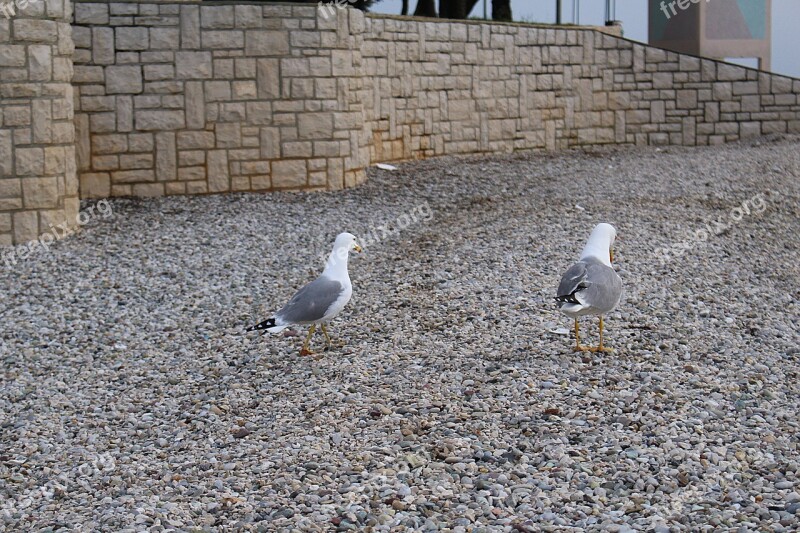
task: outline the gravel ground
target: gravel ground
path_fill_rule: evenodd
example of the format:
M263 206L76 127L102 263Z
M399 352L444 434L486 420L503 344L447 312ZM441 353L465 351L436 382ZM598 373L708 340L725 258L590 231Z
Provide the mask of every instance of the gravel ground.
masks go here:
M95 217L80 233L10 268L0 264L0 530L158 530L567 531L794 531L800 523L800 368L798 295L800 286L800 138L783 137L713 148L656 148L440 159L402 164L397 171L372 170L367 185L343 192L114 200L112 218ZM336 233L347 229L364 239L367 252L350 260L354 298L331 328L344 344L315 358L297 356L302 336L243 334L243 328L275 309L318 272ZM618 228L616 262L627 291L618 310L607 318L607 340L615 355L573 354L570 319L558 314L552 298L562 271L575 260L594 223L608 220ZM597 320L583 320L584 333L596 342Z

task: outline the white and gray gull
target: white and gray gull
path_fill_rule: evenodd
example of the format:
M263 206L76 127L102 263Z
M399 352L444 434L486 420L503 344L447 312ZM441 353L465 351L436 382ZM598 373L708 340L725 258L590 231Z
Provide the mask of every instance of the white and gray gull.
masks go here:
M309 331L299 355L310 355L314 353L309 350L309 343L317 325L320 325L329 348L332 342L325 325L338 315L349 301L352 294L352 286L348 271L348 260L350 251L362 252L362 248L357 244L355 236L347 232L338 234L324 271L320 276L300 289L283 308L272 317L246 329L246 331L266 331L272 333L277 333L293 325L310 325Z
M603 316L617 307L622 294L622 282L612 266L613 256L612 247L616 238L616 230L611 224L600 223L593 230L580 256L580 260L569 268L563 276L558 287L556 299L562 312L575 320L574 330L576 342L575 351L609 352L613 351L603 345ZM578 318L587 315L600 315L599 332L599 345L595 347L583 347L580 342Z

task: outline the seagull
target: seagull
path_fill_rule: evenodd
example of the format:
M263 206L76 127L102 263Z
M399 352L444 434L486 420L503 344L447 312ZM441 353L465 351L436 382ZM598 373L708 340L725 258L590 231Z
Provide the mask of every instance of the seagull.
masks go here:
M580 256L580 260L569 268L563 276L557 290L556 300L562 312L576 321L574 326L576 343L574 351L610 352L614 350L603 345L603 315L613 310L619 303L622 292L622 281L612 266L613 256L612 249L616 236L616 230L611 224L600 223L593 230ZM595 347L584 347L580 343L578 318L585 315L599 315L599 345Z
M338 315L349 301L352 294L352 286L348 272L348 259L350 250L360 253L363 249L357 244L355 235L345 232L337 236L334 245L323 272L320 276L300 289L289 302L272 317L246 329L246 331L267 331L271 333L277 333L292 325L311 325L300 353L301 356L314 354L309 348L309 343L317 325L320 325L328 346L331 347L331 340L325 325Z

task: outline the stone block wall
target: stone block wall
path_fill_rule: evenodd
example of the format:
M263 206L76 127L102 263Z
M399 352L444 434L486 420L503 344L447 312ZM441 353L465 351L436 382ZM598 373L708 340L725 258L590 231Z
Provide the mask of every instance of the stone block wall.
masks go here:
M365 74L366 125L370 134L370 161L395 160L451 154L508 152L525 149L559 150L579 146L603 144L644 144L710 145L762 134L785 132L800 133L800 80L663 50L589 29L568 29L512 24L489 24L474 22L437 22L371 15L367 16L359 70Z
M0 246L35 240L45 233L53 235L53 228L75 225L79 205L74 148L72 76L71 2L67 0L32 0L23 10L13 4L6 4L0 15Z
M192 2L79 2L75 2L74 37L76 46L74 75L78 161L82 195L87 198L126 195L145 196L287 189L342 188L363 181L367 155L361 103L353 99L351 88L359 82L340 72L335 59L361 48L364 15L348 9L327 20L319 16L315 6L231 3L223 5ZM361 23L356 36L350 31L350 18Z

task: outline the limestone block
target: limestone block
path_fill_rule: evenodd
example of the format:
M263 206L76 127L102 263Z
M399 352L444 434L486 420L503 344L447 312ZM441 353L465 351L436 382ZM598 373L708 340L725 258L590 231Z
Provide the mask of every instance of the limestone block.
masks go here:
M178 179L184 181L202 180L206 180L206 167L200 166L196 166L194 167L182 167L178 169Z
M237 122L235 123L217 123L215 127L216 133L216 143L218 148L232 148L241 146L241 124Z
M4 234L8 233L12 231L12 213L0 213L0 234ZM11 245L10 235L9 238L7 242L0 241L0 245Z
M111 178L107 172L93 172L81 174L81 198L106 198L111 195Z
M230 190L230 179L227 152L224 150L213 150L208 152L208 188L209 192L221 192Z
M124 66L109 66L105 67L106 90L108 94L137 94L143 92L143 79L141 66L136 65L128 65Z
M53 75L52 70L53 65L52 50L52 46L48 45L32 45L28 47L29 67L29 79L36 81L50 81Z
M728 82L717 82L713 84L712 94L714 99L718 101L730 100L732 97L732 83Z
M183 131L177 133L177 147L179 150L190 149L210 149L215 147L215 137L213 132L203 131Z
M295 78L285 81L289 82L290 87L289 94L292 99L297 100L313 99L313 79L307 78ZM309 110L315 110L319 107L312 108L311 106L318 106L319 104L315 102L315 103L309 105Z
M255 81L251 80L233 81L233 97L236 99L253 99L257 98L257 86Z
M52 77L53 81L70 82L73 77L73 62L67 58L57 57L53 59L52 72Z
M90 115L90 133L111 133L116 131L115 113L96 113Z
M761 107L761 96L757 95L751 95L743 96L741 100L741 112L756 112L760 111Z
M629 124L646 124L650 122L650 110L628 110L626 113L626 122Z
M306 186L307 181L306 160L278 160L272 162L271 168L272 182L273 186L277 188L294 188Z
M158 28L154 27L149 29L150 37L150 50L175 50L179 48L180 44L180 31L176 28Z
M264 174L269 173L270 163L266 161L243 161L241 164L241 170L242 174Z
M234 26L237 28L258 28L262 27L263 14L261 5L236 5L234 8Z
M50 18L61 18L65 16L64 0L45 0L46 9L47 13Z
M261 157L268 159L276 159L280 157L280 130L276 127L262 127L260 137L261 141L260 146Z
M178 79L208 79L212 78L212 59L211 52L178 51L175 55L176 67L176 75Z
M137 154L123 154L119 156L119 168L123 170L140 169L148 169L153 167L153 154L139 153Z
M163 196L165 192L163 183L138 183L133 185L133 195L139 197L154 197Z
M258 97L261 98L271 99L280 97L280 87L279 64L277 59L257 59L257 77Z
M311 141L304 141L302 142L294 141L282 143L282 149L281 149L283 157L290 158L310 158L313 154L313 147Z
M176 154L176 137L174 133L168 132L156 133L156 177L158 181L174 181L177 177Z
M304 113L297 116L298 126L298 136L302 139L306 140L323 139L331 138L333 134L333 113Z
M268 174L261 174L257 175L250 176L251 190L256 191L270 190L272 188L271 179Z
M199 48L201 43L200 32L200 13L199 6L193 5L182 5L180 12L180 27L181 47L185 49L194 49Z
M165 184L165 193L168 195L177 195L186 194L186 184L179 182L169 182Z
M11 178L9 179L4 179L0 180L0 198L18 198L22 196L22 192L21 179L17 178Z
M54 208L58 206L59 197L58 182L56 177L45 177L43 178L27 178L22 180L23 195L24 207L33 209L44 208Z
M178 163L181 167L188 166L201 166L206 164L206 152L201 150L191 150L187 151L180 151L178 155Z
M245 56L255 56L288 55L289 51L289 34L285 31L261 30L247 30L245 37Z
M745 82L734 82L732 85L732 91L733 95L758 94L758 83L754 81L749 81Z
M43 148L21 148L17 147L15 151L16 161L16 172L18 176L32 176L37 177L43 175L44 165L44 153Z
M216 31L203 30L201 34L202 48L221 49L241 49L244 45L244 33L238 30Z
M697 90L678 90L677 95L676 104L678 109L695 109L697 106Z
M234 13L233 6L227 5L229 6L201 6L201 28L219 29L234 28Z
M792 79L786 77L780 76L772 76L772 82L771 91L773 94L792 93Z
M183 110L137 110L135 113L135 126L137 130L146 131L151 130L175 130L185 128L185 118Z
M20 41L49 43L53 43L57 42L58 36L58 31L56 22L51 20L35 19L20 19L18 18L13 21L14 40Z
M109 23L109 5L100 3L74 3L75 22L78 24L96 24L100 25Z
M204 85L205 97L207 102L222 101L227 101L231 99L231 84L227 81L218 81L207 81Z
M44 148L45 152L44 170L44 174L49 175L54 175L63 173L65 171L67 164L65 147L61 146L49 146Z
M99 155L92 157L91 163L91 168L98 171L117 170L119 169L119 155Z
M109 5L110 9L110 15L139 15L139 5L136 3L131 4L123 3L113 3Z
M742 122L740 125L740 129L739 133L742 138L755 137L761 135L761 122Z
M149 133L139 133L128 135L129 152L149 152L153 151L154 147L153 134Z
M191 181L186 183L186 194L204 194L208 192L207 181Z
M24 67L26 64L26 48L24 45L14 44L9 45L4 43L0 48L0 67Z
M4 126L27 126L31 124L31 108L28 104L23 106L9 106L4 108L3 110Z
M15 212L13 216L14 230L14 242L19 243L23 243L37 239L39 235L38 215L36 211Z
M124 184L112 184L111 189L111 196L128 196L132 195L132 186Z
M762 123L762 133L765 135L776 133L786 133L788 128L787 122L783 121L766 121Z
M115 58L114 29L106 27L92 27L92 60L94 64L101 65L114 64Z
M115 184L124 184L146 182L155 182L155 175L153 169L139 169L137 170L128 170L116 171L111 173L113 182Z
M742 67L725 63L719 63L717 66L717 79L721 81L738 81L747 79L747 70Z
M73 83L79 84L82 83L91 83L104 84L104 68L100 66L75 65L74 68ZM97 98L95 97L83 97L86 98Z
M251 78L251 79L256 77L256 60L253 58L235 58L235 77L238 78Z
M203 82L195 81L185 83L185 96L186 116L187 128L192 129L201 129L205 127L205 99L203 87Z
M175 67L171 64L156 64L154 65L146 65L143 67L144 75L144 79L148 81L161 80L171 80L175 78Z
M117 50L145 50L149 49L149 32L147 27L117 27L115 30L115 46Z

